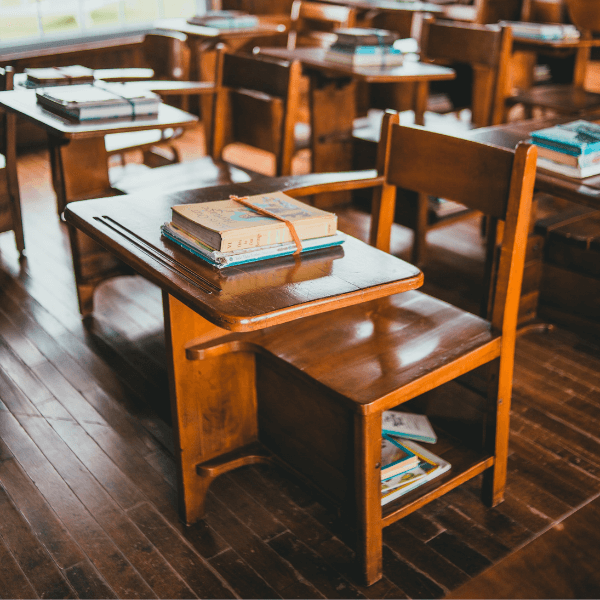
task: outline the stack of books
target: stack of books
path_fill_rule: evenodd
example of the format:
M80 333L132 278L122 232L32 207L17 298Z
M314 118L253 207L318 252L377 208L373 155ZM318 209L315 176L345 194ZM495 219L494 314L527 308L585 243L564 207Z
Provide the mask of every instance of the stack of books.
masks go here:
M437 442L437 437L426 416L394 411L384 411L382 418L382 437L381 500L382 506L448 471L451 467L450 463L419 445L414 440L433 444Z
M61 116L69 117L78 121L85 121L98 119L129 118L143 117L148 118L157 115L160 103L160 97L152 92L133 89L125 84L111 84L103 83L94 85L73 85L65 87L56 87L40 89L36 93L37 102L45 108Z
M95 79L93 70L79 65L71 65L73 66L42 68L30 68L23 69L27 76L26 82L29 87L70 85L83 84L89 84L94 83Z
M398 40L398 35L388 30L363 28L338 29L334 32L337 36L337 41L327 49L325 55L326 59L338 63L351 66L393 66L402 65L404 58L404 52L393 44Z
M189 24L208 27L212 27L220 29L244 29L256 27L259 22L258 17L242 11L234 10L218 10L216 11L208 11L204 14L194 16L188 19Z
M161 231L166 238L217 268L240 265L293 254L298 250L289 227L281 218L291 222L301 243L301 252L341 245L345 237L337 231L337 218L335 214L312 207L288 196L281 191L243 198L245 202L276 215L280 218L268 217L233 199L193 204L172 206L172 220L162 226Z
M538 147L538 167L575 178L583 178L600 174L600 125L582 120L572 122L551 127L536 131L531 134L532 142Z
M503 24L510 26L515 37L525 38L539 40L576 40L580 38L580 33L574 25L570 24L554 24L504 21Z

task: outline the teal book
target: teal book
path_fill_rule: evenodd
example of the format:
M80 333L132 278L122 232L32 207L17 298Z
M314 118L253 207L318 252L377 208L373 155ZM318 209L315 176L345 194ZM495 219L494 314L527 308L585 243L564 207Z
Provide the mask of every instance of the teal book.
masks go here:
M419 461L416 455L408 447L389 436L382 434L381 465L381 480L385 481L400 474L415 468L419 465Z
M538 144L551 149L555 149L574 156L589 154L593 152L600 151L600 125L588 121L578 120L566 124L562 124L532 132L531 136L533 143Z
M283 243L231 252L223 252L212 249L200 240L186 233L171 223L166 223L160 228L163 236L206 262L219 269L231 266L237 266L266 260L272 258L292 255L296 250L296 245L292 242ZM346 240L344 234L337 232L336 234L302 241L302 253L340 245Z

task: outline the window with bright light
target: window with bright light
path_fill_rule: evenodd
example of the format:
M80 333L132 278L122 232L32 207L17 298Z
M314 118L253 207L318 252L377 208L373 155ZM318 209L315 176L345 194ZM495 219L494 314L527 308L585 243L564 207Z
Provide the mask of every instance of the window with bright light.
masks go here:
M62 38L77 38L145 26L152 26L153 21L163 18L188 17L204 11L205 0L0 0L0 45L3 46Z

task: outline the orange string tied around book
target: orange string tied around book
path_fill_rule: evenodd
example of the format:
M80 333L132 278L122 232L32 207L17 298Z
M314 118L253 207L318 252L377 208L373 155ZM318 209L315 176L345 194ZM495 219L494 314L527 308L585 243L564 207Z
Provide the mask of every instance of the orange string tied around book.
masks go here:
M234 201L239 203L261 214L278 220L284 222L287 226L290 232L296 247L295 255L301 253L302 249L301 242L294 225L291 221L280 216L266 209L255 205L248 200L248 197L239 197L234 195L230 195L229 198Z

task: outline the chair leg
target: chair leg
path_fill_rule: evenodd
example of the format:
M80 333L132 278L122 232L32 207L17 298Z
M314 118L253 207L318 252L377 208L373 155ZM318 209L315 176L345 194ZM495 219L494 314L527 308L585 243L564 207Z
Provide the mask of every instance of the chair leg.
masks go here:
M491 364L488 376L488 390L489 414L485 442L490 451L494 453L495 459L494 465L484 473L482 496L484 503L489 506L495 506L503 501L506 482L510 423L510 413L512 382L512 364L513 358L503 360L511 362L508 368L498 359Z
M382 578L382 518L381 495L381 412L371 415L356 415L355 420L355 483L357 544L356 548L358 565L361 570L360 575L366 585L370 585Z

